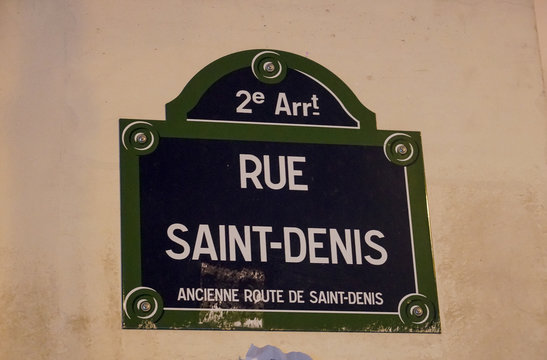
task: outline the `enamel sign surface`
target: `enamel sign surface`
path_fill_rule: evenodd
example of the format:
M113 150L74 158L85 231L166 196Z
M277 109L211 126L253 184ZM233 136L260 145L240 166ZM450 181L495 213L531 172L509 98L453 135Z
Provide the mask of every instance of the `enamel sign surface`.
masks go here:
M334 74L311 60L283 51L251 50L228 55L207 66L193 78L178 97L166 105L166 121L120 119L120 135L123 328L411 332L440 332L440 321L429 231L421 141L419 132L377 130L375 117Z

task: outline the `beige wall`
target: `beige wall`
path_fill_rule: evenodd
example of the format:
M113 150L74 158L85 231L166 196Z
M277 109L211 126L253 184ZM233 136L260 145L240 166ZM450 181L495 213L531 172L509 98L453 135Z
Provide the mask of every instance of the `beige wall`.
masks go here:
M536 24L537 28L540 51L542 61L543 77L544 84L547 84L547 0L535 0L534 4L536 16Z
M542 359L547 352L546 275L547 214L546 210L547 106L543 91L533 0L497 1L482 0L298 1L79 1L5 0L0 2L0 242L0 359L236 359L244 356L250 345L275 345L286 351L308 352L314 359ZM337 333L146 331L121 331L118 117L164 119L164 104L175 97L196 71L221 56L247 48L274 48L308 56L337 74L377 116L378 128L422 131L431 222L443 331L441 335Z

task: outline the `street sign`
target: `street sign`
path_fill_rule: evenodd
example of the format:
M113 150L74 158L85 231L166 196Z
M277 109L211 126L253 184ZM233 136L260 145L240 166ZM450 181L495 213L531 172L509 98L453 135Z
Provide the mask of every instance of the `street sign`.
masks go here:
M306 58L282 51L252 50L228 55L207 66L192 79L177 98L166 105L166 121L120 119L120 137L123 328L411 332L440 332L440 322L429 230L421 140L419 132L376 130L375 114L363 106L342 81L325 68Z

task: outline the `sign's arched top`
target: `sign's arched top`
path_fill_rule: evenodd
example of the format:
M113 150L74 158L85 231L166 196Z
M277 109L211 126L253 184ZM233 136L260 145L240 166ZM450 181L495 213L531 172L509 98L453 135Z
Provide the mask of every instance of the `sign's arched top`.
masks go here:
M276 50L248 50L226 56L208 65L192 79L177 98L167 104L166 109L167 122L206 122L335 128L343 128L368 131L377 129L374 113L361 104L357 98L351 91L336 75L310 59L290 53Z

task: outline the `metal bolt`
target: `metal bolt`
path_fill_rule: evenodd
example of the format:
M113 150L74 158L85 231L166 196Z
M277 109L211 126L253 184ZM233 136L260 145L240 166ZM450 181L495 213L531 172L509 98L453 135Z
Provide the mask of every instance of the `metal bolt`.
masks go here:
M424 310L419 306L414 306L412 309L412 314L417 317L419 317L423 316L424 312Z
M397 144L395 148L396 153L403 155L407 154L408 150L408 148L403 144Z
M140 133L135 134L134 139L136 143L142 144L146 143L148 139L146 134L142 132L138 132Z
M265 71L271 73L275 71L275 66L271 61L267 61L269 62L264 63L263 68Z
M144 312L149 312L151 310L151 306L150 302L146 301L143 301L140 305L140 309Z

